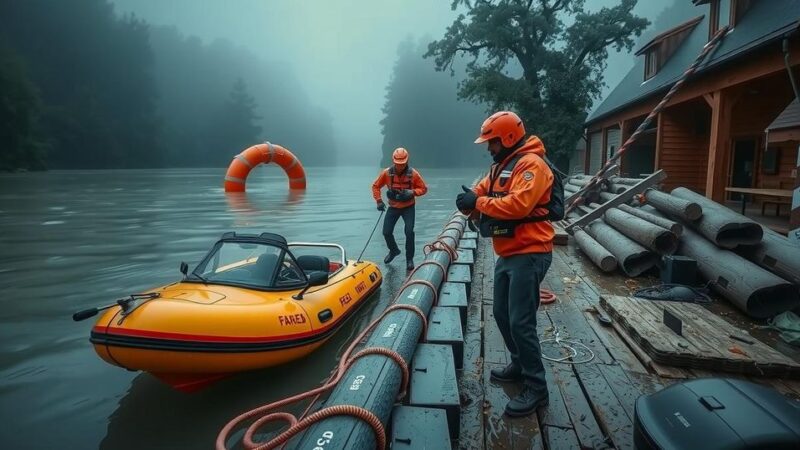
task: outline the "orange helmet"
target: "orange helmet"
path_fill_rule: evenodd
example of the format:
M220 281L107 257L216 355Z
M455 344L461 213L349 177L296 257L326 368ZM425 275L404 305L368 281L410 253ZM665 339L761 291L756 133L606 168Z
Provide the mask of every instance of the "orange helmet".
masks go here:
M393 151L392 158L393 163L398 164L407 164L409 157L409 153L405 148L399 147Z
M485 142L493 138L500 138L503 146L509 148L518 142L525 136L525 129L521 118L513 112L507 111L501 111L493 114L484 121L481 127L480 135L474 142L478 144Z

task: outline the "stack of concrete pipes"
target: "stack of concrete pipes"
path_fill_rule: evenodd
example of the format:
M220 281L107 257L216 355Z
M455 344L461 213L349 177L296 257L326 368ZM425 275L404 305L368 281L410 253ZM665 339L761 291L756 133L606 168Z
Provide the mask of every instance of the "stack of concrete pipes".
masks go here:
M683 187L677 187L668 194L651 189L645 193L646 202L655 209L651 212L679 221L688 227L682 237L678 253L696 259L700 272L714 290L752 317L763 319L800 306L800 247L789 242L787 238L763 227L756 222L714 201ZM689 205L697 205L696 209Z
M619 266L622 271L629 276L637 276L655 266L663 255L673 254L677 248L682 226L675 222L627 205L607 209L602 217L574 230L574 237L582 251L602 270L608 272L615 270ZM572 217L578 217L591 211L642 180L613 177L603 182L601 189L588 198L586 204L578 207ZM579 175L569 179L565 187L567 196L589 182L590 177Z
M602 270L609 272L619 266L628 276L636 276L655 266L663 255L678 253L696 260L700 272L714 290L749 315L756 318L767 318L800 305L800 247L790 243L787 238L769 230L765 231L760 224L686 188L678 187L668 194L651 188L644 193L645 206L637 207L626 205L608 209L601 218L575 230L574 237L582 251ZM602 187L610 191L597 193L595 202L604 203L640 180L611 177ZM567 182L567 192L581 182L588 182L589 176L577 176ZM578 217L600 206L591 204L577 208Z

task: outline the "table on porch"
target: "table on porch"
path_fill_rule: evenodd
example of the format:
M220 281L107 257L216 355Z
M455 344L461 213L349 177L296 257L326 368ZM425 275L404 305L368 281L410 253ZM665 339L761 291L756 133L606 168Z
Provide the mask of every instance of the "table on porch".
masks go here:
M792 198L792 190L774 189L746 188L740 187L726 187L724 191L743 194L760 195L760 196L775 197L779 199L784 198ZM741 195L741 214L745 215L746 204L747 200L747 195Z

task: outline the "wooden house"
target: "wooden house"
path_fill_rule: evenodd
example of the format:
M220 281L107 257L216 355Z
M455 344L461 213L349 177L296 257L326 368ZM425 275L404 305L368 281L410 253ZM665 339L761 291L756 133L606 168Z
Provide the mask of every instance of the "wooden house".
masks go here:
M735 197L725 191L726 187L781 188L789 189L794 186L799 136L783 132L779 137L790 137L778 142L775 133L764 133L795 98L787 66L793 70L796 81L800 84L800 0L694 0L697 16L662 32L637 51L635 66L588 118L586 124L585 173L595 174L603 163L634 131L701 52L702 48L719 29L728 26L729 30L718 46L658 116L641 139L623 156L620 171L625 176L638 176L663 168L668 174L665 189L685 186L721 202Z

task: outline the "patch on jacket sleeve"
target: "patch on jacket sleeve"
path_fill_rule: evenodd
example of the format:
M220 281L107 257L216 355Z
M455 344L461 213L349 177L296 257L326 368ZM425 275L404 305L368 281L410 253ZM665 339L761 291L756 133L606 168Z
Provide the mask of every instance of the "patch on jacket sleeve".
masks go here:
M530 171L526 171L523 173L523 177L525 181L531 181L534 177L533 173Z

